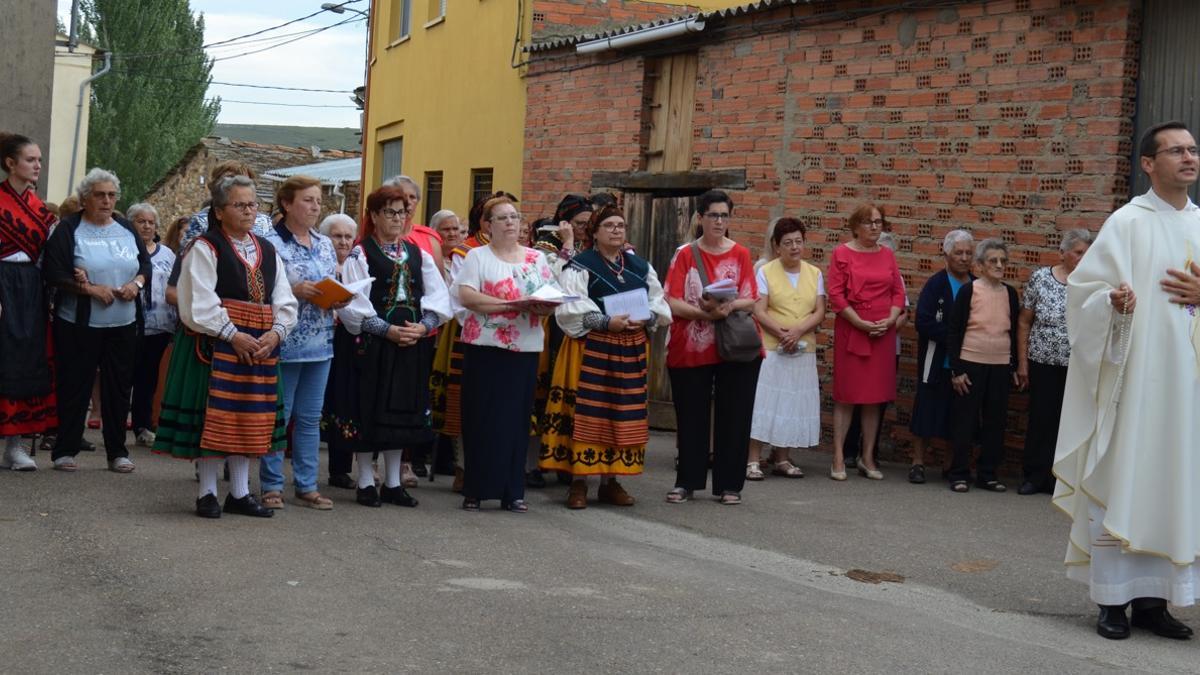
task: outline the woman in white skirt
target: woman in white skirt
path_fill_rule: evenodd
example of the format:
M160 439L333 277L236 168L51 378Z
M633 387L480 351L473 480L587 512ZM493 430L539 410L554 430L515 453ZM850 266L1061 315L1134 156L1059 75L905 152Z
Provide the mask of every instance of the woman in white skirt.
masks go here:
M815 331L824 318L826 301L822 272L816 267L803 261L805 228L799 220L786 217L777 221L770 236L771 245L777 257L759 268L756 276L759 294L754 314L762 329L766 356L760 372L755 399L751 432L751 446L746 478L750 480L763 480L765 466L769 466L772 474L793 478L803 477L803 471L791 462L790 449L815 446L820 439L820 400L815 351ZM763 456L765 445L773 447L770 459Z

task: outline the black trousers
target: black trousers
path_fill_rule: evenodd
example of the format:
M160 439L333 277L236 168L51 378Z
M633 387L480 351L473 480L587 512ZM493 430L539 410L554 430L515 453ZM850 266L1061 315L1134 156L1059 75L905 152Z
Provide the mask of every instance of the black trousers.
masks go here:
M668 369L677 421L678 462L675 486L689 490L703 490L706 485L708 456L713 454L713 495L720 495L725 492L740 492L744 485L754 401L761 359L750 362L723 362L713 365ZM713 419L715 397L715 424Z
M536 386L539 352L516 352L494 347L465 345L462 382L462 403L464 470L463 496L480 500L499 499L506 504L525 497L525 458L529 442L530 418Z
M153 403L157 387L160 363L163 355L172 338L169 332L147 335L143 335L137 344L133 375L131 411L133 430L138 431L145 429L153 429Z
M978 424L981 451L977 465L976 481L981 482L995 480L997 468L1003 458L1003 442L1006 426L1008 397L1011 385L1012 369L1009 365L988 365L961 361L961 372L966 373L972 384L966 396L955 395L951 404L951 442L953 453L952 463L947 476L950 481L971 480L970 455L975 429Z
M109 328L92 328L57 319L53 326L57 364L56 373L58 400L59 430L51 458L77 455L82 438L87 410L97 369L99 368L103 434L106 453L109 460L128 456L125 440L134 370L135 356L138 344L136 324Z
M1029 411L1023 458L1023 477L1041 489L1049 489L1055 484L1051 471L1055 453L1068 367L1049 365L1029 361Z
M328 473L331 478L338 475L347 475L351 473L354 458L355 442L345 439L336 430L332 430L326 437L328 452Z

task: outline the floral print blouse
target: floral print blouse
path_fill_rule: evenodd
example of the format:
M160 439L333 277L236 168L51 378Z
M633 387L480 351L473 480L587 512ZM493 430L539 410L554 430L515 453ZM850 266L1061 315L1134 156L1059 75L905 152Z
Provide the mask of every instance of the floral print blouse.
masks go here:
M1034 318L1029 338L1028 359L1041 364L1066 367L1069 363L1070 345L1067 332L1066 317L1067 286L1055 278L1050 267L1041 267L1032 274L1026 285L1021 307L1034 311Z
M554 275L544 255L535 249L525 248L523 261L519 263L508 263L497 257L488 245L471 249L454 281L453 294L459 310L458 317L462 327L460 339L466 344L495 347L512 351L539 352L543 349L544 337L541 317L531 312L513 311L491 314L483 314L462 308L458 295L460 286L467 286L486 295L505 300L514 300L528 295L547 285L555 285Z
M294 285L303 281L317 282L336 273L337 259L331 239L314 231L310 231L310 247L300 244L281 220L265 237L275 248L284 265L288 283ZM325 310L310 302L299 300L298 321L281 346L280 362L311 362L332 359L333 353L334 312Z

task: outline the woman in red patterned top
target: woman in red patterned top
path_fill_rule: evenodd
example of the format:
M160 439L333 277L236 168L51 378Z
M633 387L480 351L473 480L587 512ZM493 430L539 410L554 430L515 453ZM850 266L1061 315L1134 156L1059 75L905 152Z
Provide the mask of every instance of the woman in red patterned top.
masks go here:
M666 495L669 503L687 502L694 490L705 488L708 456L713 453L713 492L723 504L738 504L744 481L754 397L761 357L749 362L723 361L717 353L715 323L736 310L751 310L758 297L750 251L726 236L734 203L723 191L711 190L699 197L696 210L700 218L700 236L694 243L678 248L669 269L664 288L673 316L668 342L667 362L676 413L679 457L675 487ZM708 296L696 266L697 252L704 263L705 275L710 283L728 279L736 285L737 297L723 302ZM715 431L709 434L714 386L716 405Z

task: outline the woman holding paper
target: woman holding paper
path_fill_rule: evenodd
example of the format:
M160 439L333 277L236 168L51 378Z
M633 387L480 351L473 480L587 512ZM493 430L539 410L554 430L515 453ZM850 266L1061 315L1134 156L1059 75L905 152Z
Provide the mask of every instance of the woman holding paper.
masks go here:
M357 501L364 506L379 507L383 502L414 508L418 502L404 488L401 477L403 449L434 440L431 424L429 378L433 355L433 343L423 338L451 317L449 295L437 261L403 236L408 204L400 187L383 186L368 196L363 238L343 264L343 280L348 287L372 278L368 291L354 295L348 306L338 310L338 316L349 333L358 337L351 361L338 364L337 385L332 412L344 437L357 444ZM383 454L385 477L382 491L376 491L372 462L373 451Z
M751 310L757 299L754 269L749 250L727 237L733 206L731 198L723 191L711 190L698 197L697 204L701 235L694 243L679 247L670 265L665 288L673 320L668 343L667 366L671 382L678 425L678 461L675 487L666 495L669 503L688 502L694 491L706 487L708 456L713 456L713 492L723 505L741 504L755 391L761 358L745 361L724 361L719 354L716 341L716 324L735 310ZM715 389L715 425L711 424Z
M315 230L323 205L320 180L298 174L289 178L278 187L275 201L285 215L266 236L283 261L288 282L299 303L297 323L280 348L280 375L285 422L293 423L291 462L296 496L299 504L318 510L332 510L333 502L317 490L319 460L319 430L326 384L333 355L334 318L329 303L322 301L322 291L317 284L336 275L337 257L332 239ZM282 509L284 481L283 468L284 454L282 450L266 454L260 462L261 504L267 508Z
M878 244L884 223L881 209L866 203L851 214L848 223L854 238L836 247L832 253L828 277L828 306L837 316L834 329L833 397L835 402L834 417L834 455L829 478L839 481L846 480L844 445L855 405L861 405L862 455L858 462L858 472L866 478L879 481L884 476L875 466L874 456L882 404L894 399L896 387L896 326L905 304L904 287L895 258L890 249Z
M525 464L539 355L545 342L541 317L553 313L563 296L555 287L554 274L542 253L518 244L521 217L509 197L490 198L482 208L482 220L490 226L491 243L470 250L455 278L453 292L462 310L459 314L463 347L462 403L464 464L463 509L476 512L482 499L500 499L502 508L521 514L528 510L524 498Z
M574 256L559 276L564 292L581 298L560 306L554 314L566 337L556 359L543 424L539 468L573 474L566 507L573 509L587 508L587 476L600 476L599 501L624 507L635 503L615 477L642 473L648 436L647 403L647 327L670 325L671 314L655 272L648 262L625 250L627 225L622 212L617 206L603 206L594 213L586 230L593 247Z

